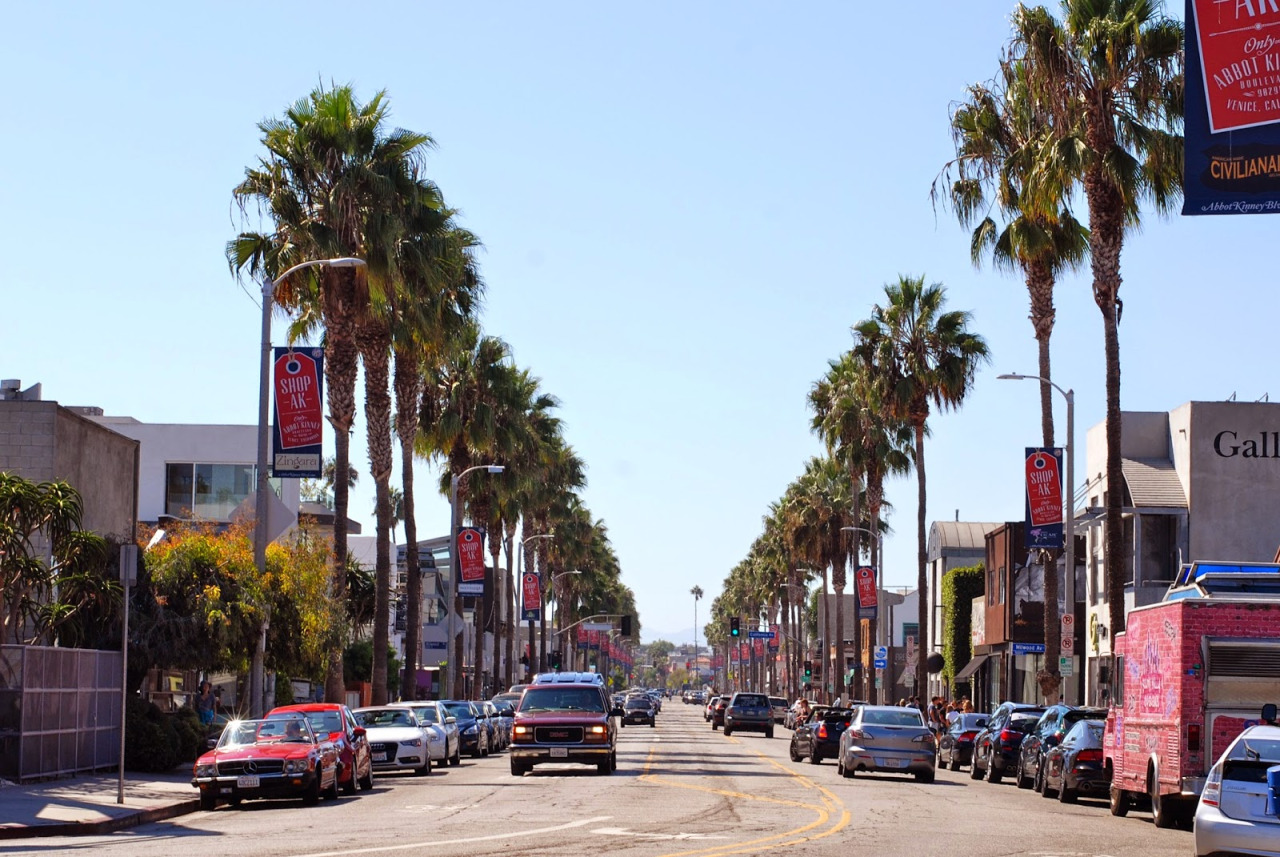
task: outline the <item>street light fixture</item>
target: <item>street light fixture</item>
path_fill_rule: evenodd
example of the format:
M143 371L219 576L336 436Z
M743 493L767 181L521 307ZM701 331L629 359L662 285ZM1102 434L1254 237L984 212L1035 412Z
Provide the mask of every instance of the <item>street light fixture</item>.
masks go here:
M472 472L482 470L492 474L502 473L506 468L502 465L477 465L468 468L450 478L450 530L449 534L450 556L450 609L448 615L449 648L445 657L451 697L458 699L463 697L461 683L462 677L461 662L463 653L461 643L456 639L455 618L461 611L461 598L458 592L459 576L460 572L458 550L458 524L457 493L459 485L463 478ZM477 664L477 680L479 677L479 669Z
M523 601L523 553L528 542L535 540L553 538L554 533L546 533L529 536L521 541L517 559L517 577L521 590L521 597ZM528 621L528 676L531 677L534 673L535 630L534 621L531 616ZM539 604L539 610L546 610L546 604Z
M367 263L362 259L351 257L339 257L328 259L305 261L289 268L273 279L264 276L262 287L261 349L256 473L254 548L255 567L260 578L265 575L268 522L267 517L269 482L268 477L269 421L271 349L271 316L276 285L298 271L315 267L348 268L365 268ZM259 636L259 642L252 661L250 675L250 715L255 718L263 716L265 640L269 619L264 619Z
M1033 380L1052 387L1066 399L1067 417L1066 442L1064 446L1064 455L1066 459L1066 483L1064 517L1064 558L1065 562L1063 592L1068 610L1074 613L1075 605L1075 584L1074 481L1074 392L1071 388L1066 390L1051 380L1044 377L1012 373L998 375L1000 380ZM1050 669L1054 665L1045 665Z

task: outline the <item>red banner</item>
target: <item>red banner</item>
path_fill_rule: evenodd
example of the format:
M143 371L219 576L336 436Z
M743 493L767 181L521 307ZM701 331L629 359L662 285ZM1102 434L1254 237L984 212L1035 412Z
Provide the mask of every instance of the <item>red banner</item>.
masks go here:
M539 575L535 572L524 572L522 576L522 621L540 621L541 601L541 591Z
M756 639L753 641L754 645L754 654L758 657L763 657L764 653L764 639Z
M320 375L317 361L302 352L287 352L276 359L274 369L275 403L280 449L288 450L320 444L322 440L323 420Z
M770 624L770 631L772 636L768 641L768 647L771 652L775 652L779 649L780 639L779 626L776 624Z
M1063 523L1063 511L1062 488L1057 457L1038 450L1027 456L1025 467L1027 496L1031 527L1037 527Z
M482 595L484 590L484 571L483 532L473 527L463 527L458 531L457 540L459 575L458 593L466 595Z
M878 603L875 568L870 567L858 567L855 573L856 584L859 607L863 609L875 609Z
M1210 127L1214 133L1272 123L1280 121L1280 33L1273 29L1280 26L1280 13L1275 2L1223 2L1219 0L1193 0L1195 30L1198 42Z

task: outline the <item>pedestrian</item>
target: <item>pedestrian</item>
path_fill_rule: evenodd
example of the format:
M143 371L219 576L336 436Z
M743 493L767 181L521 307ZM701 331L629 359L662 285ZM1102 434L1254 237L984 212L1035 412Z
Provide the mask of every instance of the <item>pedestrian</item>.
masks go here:
M217 703L217 699L210 682L206 680L201 683L200 692L195 699L194 707L201 724L208 727L213 724Z

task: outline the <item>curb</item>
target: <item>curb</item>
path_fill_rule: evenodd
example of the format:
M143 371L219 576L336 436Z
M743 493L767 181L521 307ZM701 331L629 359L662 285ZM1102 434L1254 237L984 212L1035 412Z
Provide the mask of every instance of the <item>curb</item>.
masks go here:
M199 810L199 798L142 810L119 817L89 822L69 822L38 825L0 826L0 840L41 837L98 835L164 820L187 814Z

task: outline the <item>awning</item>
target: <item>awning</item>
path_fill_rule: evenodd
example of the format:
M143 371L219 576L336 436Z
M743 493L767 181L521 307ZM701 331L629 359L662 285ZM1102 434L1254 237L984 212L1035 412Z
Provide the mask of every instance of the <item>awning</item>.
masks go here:
M1165 459L1132 459L1126 458L1122 460L1122 473L1134 507L1186 509L1188 506L1182 486L1172 462Z
M954 676L954 681L961 681L968 680L981 666L988 658L988 655L980 654L974 657L971 661Z

